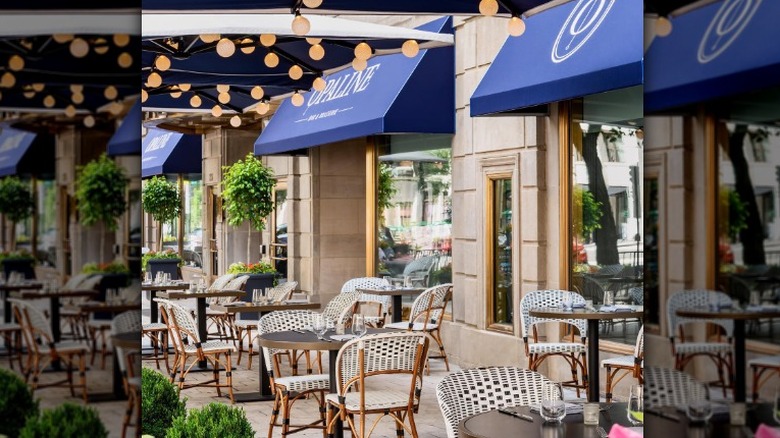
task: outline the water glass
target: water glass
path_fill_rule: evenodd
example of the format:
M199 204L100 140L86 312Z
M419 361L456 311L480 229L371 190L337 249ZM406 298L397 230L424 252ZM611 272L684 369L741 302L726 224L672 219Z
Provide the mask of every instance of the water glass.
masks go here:
M562 302L562 306L564 310L572 310L573 304L573 294L570 292L565 292L563 293Z
M697 382L692 382L687 385L687 389L686 393L687 397L686 409L686 413L691 423L706 423L712 415L712 405L710 397L709 390L707 386Z
M312 319L312 331L316 334L318 339L323 339L323 336L327 329L325 318L321 315L314 315Z
M384 287L387 290L392 289L393 281L391 276L383 276L384 281L387 283Z
M352 320L352 332L354 335L359 337L365 335L367 332L367 327L365 323L365 317L361 314L354 314Z
M403 286L406 288L412 288L412 278L409 276L404 276L404 281Z
M144 276L144 281L142 281L146 284L148 284L152 282L152 278L151 273L150 271L145 271Z
M613 291L609 290L605 290L604 292L603 301L603 305L606 306L610 306L614 305L614 295Z
M540 414L545 421L546 422L561 422L566 414L565 404L563 400L562 384L554 382L548 382L543 385L542 399L540 409Z
M258 304L262 302L260 301L264 301L264 298L265 292L264 290L256 288L252 290L252 300L253 304Z
M749 305L754 306L760 306L761 304L761 297L759 292L760 291L754 290L750 292L749 303Z
M630 389L628 401L627 414L628 419L635 427L643 424L644 409L643 396L643 389L642 385L632 385Z

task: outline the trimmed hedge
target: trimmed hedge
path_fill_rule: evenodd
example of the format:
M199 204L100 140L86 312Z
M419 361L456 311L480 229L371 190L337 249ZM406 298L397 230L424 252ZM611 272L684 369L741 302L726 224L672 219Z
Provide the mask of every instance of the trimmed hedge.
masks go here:
M0 409L0 435L5 435L11 437L17 437L28 418L37 417L39 410L38 401L33 398L33 395L24 381L13 372L0 368Z
M52 410L44 410L40 417L30 417L19 433L19 438L81 438L85 437L96 438L108 438L108 432L95 409L70 403L66 403Z
M175 418L171 427L167 432L166 438L205 438L220 437L243 438L254 438L255 434L245 415L243 409L220 403L210 403L202 408L189 411L188 415Z
M180 399L178 388L171 383L167 377L153 370L143 367L142 372L142 395L141 412L142 434L158 437L164 437L174 418L186 415L186 399Z

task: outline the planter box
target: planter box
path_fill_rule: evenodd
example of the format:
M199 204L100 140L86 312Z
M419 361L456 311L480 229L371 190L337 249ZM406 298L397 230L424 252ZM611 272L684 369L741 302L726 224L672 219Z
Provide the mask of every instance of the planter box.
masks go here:
M30 258L31 259L7 259L2 262L3 268L3 272L6 278L14 271L23 273L25 279L35 279L35 260Z
M147 262L147 270L151 273L153 280L158 272L170 274L171 280L177 280L181 279L181 273L178 265L181 263L181 259L175 258L177 259L149 259Z

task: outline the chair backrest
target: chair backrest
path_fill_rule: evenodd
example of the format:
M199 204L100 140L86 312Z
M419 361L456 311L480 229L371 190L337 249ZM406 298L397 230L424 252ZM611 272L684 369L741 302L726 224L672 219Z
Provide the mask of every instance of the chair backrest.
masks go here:
M48 318L38 309L24 300L9 298L8 302L13 306L15 315L21 326L28 348L38 352L38 346L42 344L49 345L53 345L54 338Z
M171 341L176 351L183 351L185 347L179 331L174 327L175 321L172 317L170 307L171 302L172 301L160 298L156 298L153 300L159 304L159 312L162 322L166 324Z
M644 326L642 325L639 330L637 335L637 339L635 345L634 355L635 359L635 363L640 364L643 359L644 347Z
M616 276L624 270L624 266L621 264L613 264L607 265L601 267L597 272L600 275L611 275Z
M139 310L130 311L124 312L114 317L111 322L111 334L113 335L123 333L136 333L140 339L142 328L141 317L141 311ZM117 361L120 371L125 375L127 371L127 362L124 349L120 347L116 347Z
M314 313L308 310L286 310L270 312L261 317L258 323L258 335L283 331L300 330L306 330L311 327L312 319ZM279 368L275 356L280 350L263 347L263 352L266 370L271 378L279 377Z
M425 256L412 261L404 267L403 276L430 275L430 272L436 262L437 256Z
M585 274L582 278L582 289L581 294L585 300L591 300L595 303L599 304L604 302L604 293L605 293L603 285L597 280L589 275Z
M644 290L641 286L639 287L633 287L628 290L629 294L635 304L639 305L643 305L644 294Z
M390 285L387 281L382 278L372 277L361 277L351 279L344 283L341 290L342 293L347 292L351 292L361 288L375 289L379 289ZM386 313L392 298L387 296L363 293L359 300L365 302L375 302L380 303L383 307L383 311Z
M278 303L283 301L288 300L294 291L298 284L296 281L288 281L274 287L268 291L267 298L272 302Z
M654 367L646 367L644 371L644 398L646 407L652 408L670 406L683 408L688 404L689 400L702 397L706 389L703 384L697 381L689 375L675 369Z
M411 376L409 391L409 406L419 399L422 387L422 373L429 343L429 337L426 333L404 331L402 332L377 334L364 336L347 342L339 351L336 361L337 391L339 396L346 396L348 391L359 385L360 405L364 407L365 399L365 379L383 375L392 375L405 374Z
M521 328L523 337L526 342L535 325L550 322L558 322L568 324L577 328L581 337L586 339L587 335L587 324L585 320L581 319L546 318L534 317L529 315L530 309L537 308L560 307L562 303L565 294L572 294L574 304L584 304L585 300L582 296L574 292L559 290L538 290L529 292L523 296L520 303L521 317Z
M175 332L179 340L183 340L185 336L195 344L199 344L201 340L199 336L198 328L196 323L189 311L179 305L167 300L166 304L166 308L168 312L169 328L170 331Z
M330 300L322 312L323 316L338 323L345 323L350 320L356 303L360 300L362 293L358 291L351 291L349 292L343 292L337 295Z
M729 307L733 304L731 298L723 292L701 289L698 290L683 290L672 294L667 300L667 308L668 334L671 339L680 334L681 327L688 323L701 322L712 324L722 327L728 337L733 336L733 320L720 319L716 320L712 319L694 318L682 317L677 315L677 310L684 308L709 307L711 297L720 307Z
M215 289L213 284L209 289L210 291L227 290L244 290L245 285L250 276L247 275L239 275L229 279L220 289ZM237 297L212 297L205 300L210 304L220 304L231 303L237 300Z
M423 329L426 329L428 324L436 324L440 323L441 315L445 312L447 304L451 298L453 285L450 283L435 286L428 289L418 296L413 303L410 314L410 328L415 322L424 324Z
M80 289L79 285L85 280L93 274L87 274L81 273L72 276L65 282L61 288L63 290L71 290Z
M466 417L502 407L529 406L538 405L542 400L544 384L552 381L539 373L531 370L508 366L487 367L463 370L446 375L436 386L436 394L439 406L444 417L447 434L448 438L458 438L458 424Z

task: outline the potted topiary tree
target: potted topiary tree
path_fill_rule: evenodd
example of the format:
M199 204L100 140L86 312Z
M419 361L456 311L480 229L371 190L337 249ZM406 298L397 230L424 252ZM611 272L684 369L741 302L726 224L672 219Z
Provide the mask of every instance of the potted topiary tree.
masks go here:
M105 228L111 231L117 230L117 220L126 210L125 194L129 179L125 175L124 170L104 153L101 157L85 165L78 168L75 197L77 201L80 220L81 224L86 227L92 226L99 222L102 228L100 235L100 259L104 261L105 233Z
M11 222L13 231L17 223L26 220L33 214L34 208L34 201L32 193L29 186L16 177L7 177L0 180L0 214L3 214L5 218ZM11 232L10 250L16 250L16 245L15 232Z
M225 166L222 184L223 188L222 193L223 205L227 213L228 224L232 226L239 226L248 221L254 229L261 231L265 229L267 217L273 212L274 205L273 192L275 181L272 170L265 165L250 152L246 157L230 166ZM247 261L252 260L251 245L251 237L248 233L247 242Z
M158 251L162 251L163 237L163 224L179 217L181 210L181 198L179 192L174 184L168 181L163 177L155 176L144 182L144 186L142 192L142 207L144 211L152 215L153 219L158 222Z

